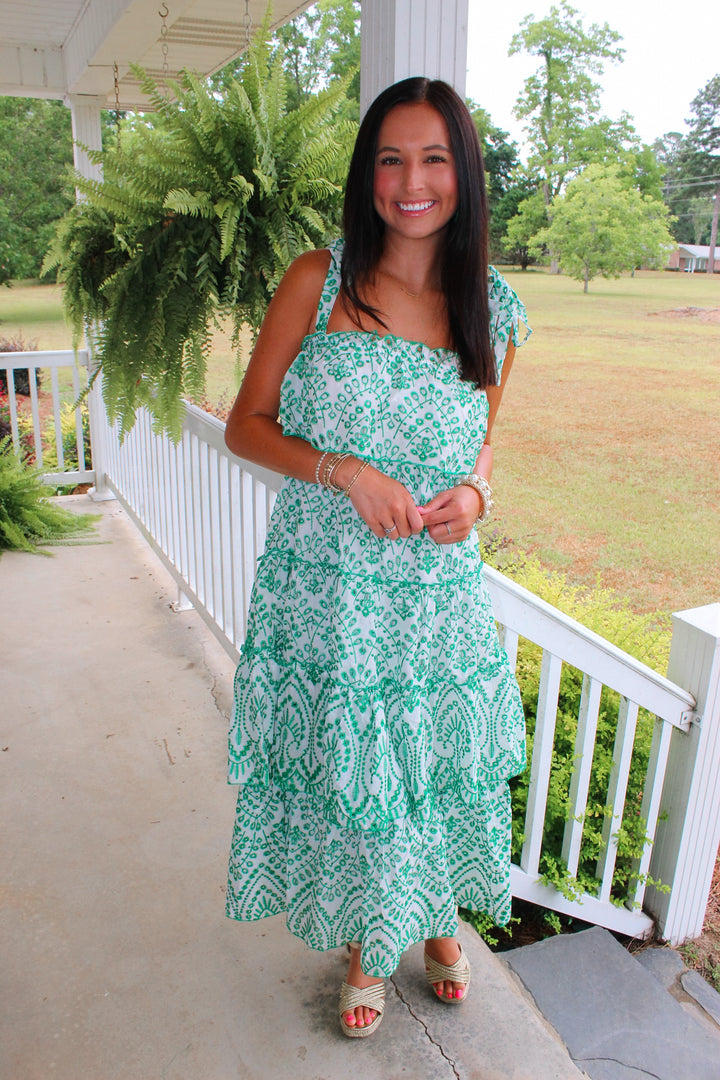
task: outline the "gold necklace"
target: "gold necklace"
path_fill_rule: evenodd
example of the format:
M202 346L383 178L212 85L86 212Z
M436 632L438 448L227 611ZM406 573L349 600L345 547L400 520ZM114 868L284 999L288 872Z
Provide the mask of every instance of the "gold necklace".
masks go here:
M397 277L382 270L377 270L378 273L394 282L400 290L410 297L416 299L422 298L427 292L432 291L429 287L420 292L421 293L412 292L403 285Z

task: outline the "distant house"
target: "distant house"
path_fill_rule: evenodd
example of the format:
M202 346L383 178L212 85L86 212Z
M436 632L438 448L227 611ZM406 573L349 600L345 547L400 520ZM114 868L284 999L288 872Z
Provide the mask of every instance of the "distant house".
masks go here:
M698 245L680 244L676 250L671 253L667 269L679 269L690 273L699 272L706 272L710 250L708 246ZM720 248L716 249L714 268L716 272L720 272Z

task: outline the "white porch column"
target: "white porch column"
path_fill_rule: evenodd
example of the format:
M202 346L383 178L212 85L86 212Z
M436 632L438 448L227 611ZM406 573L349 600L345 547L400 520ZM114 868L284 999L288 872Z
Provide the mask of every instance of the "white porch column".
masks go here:
M673 731L656 836L649 871L652 878L671 888L669 893L648 887L644 907L657 918L660 935L674 946L701 934L720 838L720 637L720 602L673 615L673 633L667 677L692 693L696 700L698 719L687 733Z
M105 106L105 98L87 96L71 95L64 100L71 110L72 122L73 150L75 168L83 176L93 180L102 181L103 176L102 167L91 162L84 147L93 150L102 150L101 108ZM94 502L115 499L107 484L107 461L105 407L102 396L102 379L98 376L88 397L88 414L90 430L92 465L95 475L95 486L88 491ZM76 200L82 201L83 195L76 189ZM91 354L91 372L93 367L92 350L89 342L86 342Z
M461 97L465 97L467 57L468 0L362 0L361 45L361 115L381 91L394 82L410 76L423 76L442 79L451 84Z
M72 122L73 150L75 168L85 177L96 180L102 180L102 167L91 163L87 153L82 147L87 147L92 150L102 150L101 123L101 108L105 106L105 99L87 96L71 95L64 100L71 110ZM76 198L81 199L80 195L76 191Z

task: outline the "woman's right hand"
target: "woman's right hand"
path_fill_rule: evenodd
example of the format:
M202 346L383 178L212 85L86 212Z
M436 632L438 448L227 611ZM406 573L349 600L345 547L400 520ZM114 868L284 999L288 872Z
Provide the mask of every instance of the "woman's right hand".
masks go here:
M364 470L352 486L347 496L362 519L377 537L390 540L409 537L422 531L424 523L410 492L403 484L371 466ZM344 462L338 472L337 480L342 487L348 484L357 469L358 461L354 458Z

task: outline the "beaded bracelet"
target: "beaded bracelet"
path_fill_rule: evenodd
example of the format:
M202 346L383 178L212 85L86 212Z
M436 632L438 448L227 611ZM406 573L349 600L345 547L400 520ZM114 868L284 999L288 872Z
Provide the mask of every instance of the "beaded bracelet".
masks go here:
M482 512L477 516L476 524L482 525L489 519L493 508L493 493L487 480L483 477L476 473L472 473L459 476L455 478L455 486L467 486L473 488L480 496L482 504Z
M326 451L327 452L322 453L317 463L315 473L315 477L316 483L321 484L320 474L321 468L326 458L330 456L330 452Z

